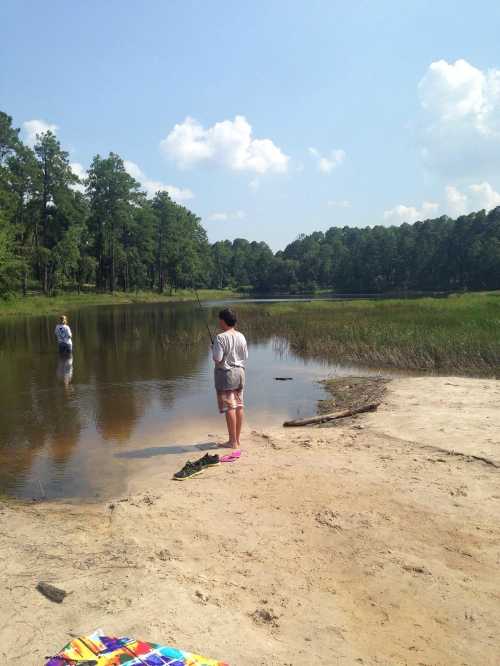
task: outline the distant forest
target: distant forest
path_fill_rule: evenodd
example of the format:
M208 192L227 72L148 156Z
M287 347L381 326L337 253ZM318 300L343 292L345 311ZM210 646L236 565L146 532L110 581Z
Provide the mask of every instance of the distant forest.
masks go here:
M49 295L61 290L81 290L90 286L100 291L156 290L160 292L193 287L246 289L258 292L302 292L326 289L339 292L366 293L414 290L473 290L500 289L500 207L488 212L482 211L452 219L446 216L396 227L377 226L364 228L332 227L327 231L301 235L283 250L273 253L266 243L239 239L209 243L200 218L186 208L173 202L166 192L158 192L151 200L141 189L140 184L126 172L123 160L116 154L94 157L84 182L71 171L68 155L50 131L38 136L33 149L22 143L9 115L0 111L0 295L37 290Z

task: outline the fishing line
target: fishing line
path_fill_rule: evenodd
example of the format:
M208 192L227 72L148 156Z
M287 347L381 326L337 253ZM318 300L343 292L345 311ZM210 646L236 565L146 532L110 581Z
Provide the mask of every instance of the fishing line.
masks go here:
M212 333L210 327L209 327L207 318L204 310L201 303L197 290L193 287L193 290L196 296L199 307L201 312L202 312L205 323L212 345L214 341Z

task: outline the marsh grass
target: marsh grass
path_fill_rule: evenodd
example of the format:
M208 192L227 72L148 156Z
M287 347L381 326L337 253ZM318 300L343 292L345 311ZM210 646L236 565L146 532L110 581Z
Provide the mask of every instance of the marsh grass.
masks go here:
M146 291L105 293L83 292L79 294L75 292L62 294L49 297L41 295L16 296L11 298L0 299L0 318L10 316L56 315L88 306L115 305L137 303L175 302L194 301L196 298L192 290L186 289L177 291L171 295ZM242 297L241 295L227 290L218 290L200 289L198 293L201 300L211 300Z
M174 346L180 351L188 352L193 347L199 345L206 338L206 334L203 330L180 330L171 335L167 334L159 335L158 342L163 350L165 351Z
M387 300L325 301L302 303L278 303L256 306L241 304L238 308L242 330L256 337L266 334L275 335L275 345L282 350L287 346L295 353L305 358L315 358L392 368L473 374L500 375L500 293L455 295L444 298L426 298L411 300Z

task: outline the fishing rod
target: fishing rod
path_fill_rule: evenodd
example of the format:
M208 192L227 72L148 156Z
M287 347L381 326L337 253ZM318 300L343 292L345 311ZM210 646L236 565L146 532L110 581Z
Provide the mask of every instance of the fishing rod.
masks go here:
M213 344L214 340L211 330L209 326L207 318L204 310L203 309L197 290L193 286L193 290L196 296L197 301L201 312L202 312L206 327L212 344Z

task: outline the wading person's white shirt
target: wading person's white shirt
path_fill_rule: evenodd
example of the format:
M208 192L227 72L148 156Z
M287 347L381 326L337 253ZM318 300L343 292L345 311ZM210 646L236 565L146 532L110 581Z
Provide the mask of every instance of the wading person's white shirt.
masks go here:
M70 327L68 325L60 324L55 327L55 334L58 344L62 344L72 346L72 335Z

